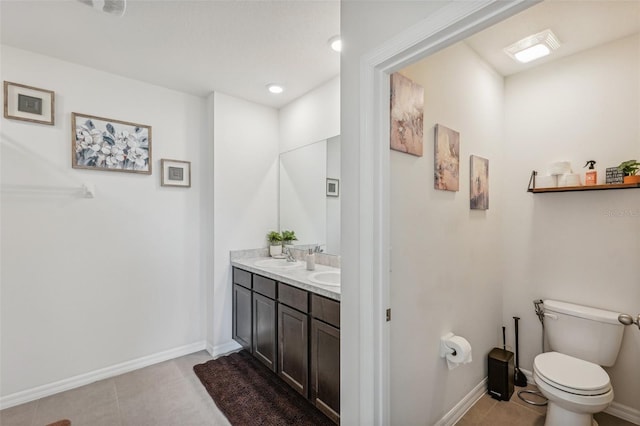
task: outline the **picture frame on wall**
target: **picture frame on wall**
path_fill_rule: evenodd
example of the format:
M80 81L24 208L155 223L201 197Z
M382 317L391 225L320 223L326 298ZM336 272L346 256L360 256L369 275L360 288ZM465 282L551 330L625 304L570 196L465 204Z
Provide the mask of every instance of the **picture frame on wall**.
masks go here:
M326 181L326 195L332 197L338 197L339 195L339 180L337 179L331 178L327 178Z
M470 155L470 209L475 210L489 210L489 160L475 155Z
M459 189L459 174L460 152L460 133L454 130L440 124L435 124L434 165L434 189L457 192Z
M124 121L89 115L74 112L71 116L72 124L72 167L78 169L85 169L147 174L152 174L152 130L151 126Z
M178 160L162 159L161 162L161 186L183 187L187 188L191 187L191 162Z
M55 125L55 92L50 90L42 89L22 84L6 81L4 81L4 117L8 119L20 120L35 123L50 125Z

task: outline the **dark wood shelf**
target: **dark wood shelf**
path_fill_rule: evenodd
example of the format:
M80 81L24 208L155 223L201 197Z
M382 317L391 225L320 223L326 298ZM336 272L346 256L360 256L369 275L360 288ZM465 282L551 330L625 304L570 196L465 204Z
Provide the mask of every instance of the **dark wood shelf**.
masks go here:
M538 193L561 192L589 191L604 190L623 189L640 188L640 183L632 183L630 184L606 184L600 185L578 186L561 187L539 188L529 188L527 192Z

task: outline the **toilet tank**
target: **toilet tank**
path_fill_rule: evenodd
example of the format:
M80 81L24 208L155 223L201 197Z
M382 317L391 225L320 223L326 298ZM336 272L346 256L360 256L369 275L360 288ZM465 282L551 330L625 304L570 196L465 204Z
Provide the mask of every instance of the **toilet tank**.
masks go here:
M544 326L549 345L551 350L572 356L606 367L614 365L620 349L624 327L618 320L619 313L601 309L552 300L544 300Z

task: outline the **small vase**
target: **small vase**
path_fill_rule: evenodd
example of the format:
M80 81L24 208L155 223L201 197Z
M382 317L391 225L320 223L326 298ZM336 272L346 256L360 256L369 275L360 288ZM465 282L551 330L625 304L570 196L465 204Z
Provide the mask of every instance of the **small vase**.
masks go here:
M273 257L282 255L282 245L278 244L279 245L270 245L269 252L270 250L270 255Z
M624 176L624 184L634 184L640 183L640 175L633 175L629 176Z

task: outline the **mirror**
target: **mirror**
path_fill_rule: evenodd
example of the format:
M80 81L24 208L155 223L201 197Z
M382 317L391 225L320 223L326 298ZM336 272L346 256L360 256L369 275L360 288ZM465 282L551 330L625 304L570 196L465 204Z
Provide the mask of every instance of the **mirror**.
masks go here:
M295 245L319 245L324 253L340 255L340 135L300 147L280 154L279 187L279 218L280 230L294 230L298 239Z

